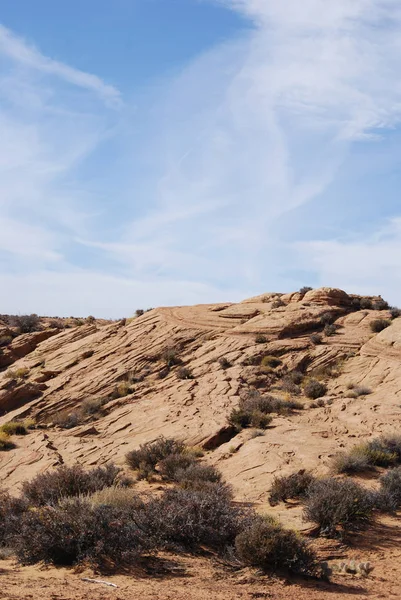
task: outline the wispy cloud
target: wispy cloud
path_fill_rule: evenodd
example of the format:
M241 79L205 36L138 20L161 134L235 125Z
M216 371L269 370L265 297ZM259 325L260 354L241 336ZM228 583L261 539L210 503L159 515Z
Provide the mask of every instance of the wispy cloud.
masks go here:
M93 74L87 73L45 56L32 45L28 45L27 42L2 25L0 25L0 54L7 57L20 64L40 72L60 78L74 85L96 93L104 100L111 105L118 106L121 104L121 96L119 91L114 87L105 83L102 79Z

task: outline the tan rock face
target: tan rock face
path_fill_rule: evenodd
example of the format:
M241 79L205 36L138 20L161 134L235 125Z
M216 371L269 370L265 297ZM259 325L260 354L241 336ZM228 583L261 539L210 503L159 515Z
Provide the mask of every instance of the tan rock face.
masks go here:
M67 430L51 425L15 439L17 448L0 454L0 477L6 487L17 490L21 481L56 464L79 462L86 466L112 461L123 464L126 452L160 435L180 437L190 444L200 444L209 448L206 459L217 466L233 485L239 498L251 501L266 502L271 479L278 473L288 473L301 468L309 468L321 473L326 471L332 455L340 449L352 445L359 439L399 429L401 414L401 319L396 319L389 328L377 335L372 334L369 323L377 317L389 317L388 311L353 311L352 298L341 290L325 288L304 294L266 294L240 303L155 309L136 319L106 324L86 324L31 343L33 347L12 365L12 370L27 369L24 380L10 381L5 370L0 374L0 409L8 412L0 417L0 424L14 418L33 416L39 424L53 423L61 411L73 413L81 410L87 400L100 398L107 400L99 415L80 417L80 425ZM306 408L285 416L274 416L271 426L262 436L254 437L248 428L237 435L227 431L227 417L243 395L253 389L283 397L289 392L282 388L284 375L295 369L302 369L306 376L316 373L327 382L328 390L323 407L311 408L309 399L297 396ZM335 335L324 337L321 316L328 313L334 317L337 328ZM265 369L260 365L263 355L278 355L283 363L275 369ZM348 397L350 384L369 386L371 394L354 398ZM189 368L194 379L179 379L179 366ZM322 344L314 345L309 336L318 332L322 335ZM29 348L22 336L15 348Z

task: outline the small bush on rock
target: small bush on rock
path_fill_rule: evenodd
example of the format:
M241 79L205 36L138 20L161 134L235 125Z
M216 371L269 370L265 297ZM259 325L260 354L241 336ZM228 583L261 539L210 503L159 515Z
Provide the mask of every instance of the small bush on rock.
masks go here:
M315 379L311 379L305 383L303 387L304 394L309 398L316 399L320 397L325 395L327 391L327 386L323 383Z
M370 323L370 327L372 331L372 332L377 333L381 332L391 324L389 320L385 319L375 319Z

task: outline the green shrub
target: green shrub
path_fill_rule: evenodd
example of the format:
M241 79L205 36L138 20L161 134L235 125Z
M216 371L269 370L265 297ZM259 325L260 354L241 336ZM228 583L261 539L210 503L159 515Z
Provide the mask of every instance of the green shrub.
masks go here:
M270 519L257 518L251 526L240 533L235 540L235 546L238 557L244 564L259 568L266 572L287 570L294 573L306 575L315 575L319 572L317 557L306 541L293 531L285 529Z
M269 497L269 501L270 505L275 506L280 502L284 502L288 499L297 499L305 497L310 486L315 480L314 476L309 471L301 470L288 476L276 477L273 481Z
M323 383L315 379L310 379L304 384L303 389L304 393L308 398L315 399L325 395L327 391L327 386Z
M377 333L381 332L383 330L388 327L391 323L389 320L381 318L373 320L370 324L370 327L372 331L372 332Z
M361 528L370 522L374 503L372 495L360 485L348 479L342 480L327 478L328 479L317 480L309 487L305 505L304 516L306 520L317 524L321 533L331 537L342 536L350 532Z
M6 451L15 448L15 444L12 441L9 435L3 431L0 431L0 451Z
M278 357L270 355L262 357L261 366L264 367L276 368L282 364L282 361Z
M261 334L257 334L255 338L255 343L260 344L268 343L266 342L268 341L265 335Z
M27 429L26 425L22 422L18 421L10 421L0 426L0 431L1 431L9 435L23 435L27 434Z
M22 486L23 497L33 506L54 505L62 498L67 497L78 496L82 494L90 494L102 489L116 484L121 470L112 464L108 464L104 467L97 467L89 471L85 471L82 466L77 464L71 467L64 465L53 471L46 472L38 475L30 481L25 481Z
M393 320L401 316L401 309L397 307L391 307L390 309L390 313L391 317Z

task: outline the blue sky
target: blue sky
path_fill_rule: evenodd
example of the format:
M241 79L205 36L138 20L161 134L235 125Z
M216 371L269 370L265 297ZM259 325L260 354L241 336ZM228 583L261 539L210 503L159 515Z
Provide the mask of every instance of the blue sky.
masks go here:
M292 291L303 285L341 287L353 293L380 293L393 304L401 304L401 204L399 196L401 173L401 9L398 0L303 0L113 0L55 2L51 0L2 0L0 16L0 312L34 312L45 314L116 317L130 315L138 307L238 300L267 291Z

